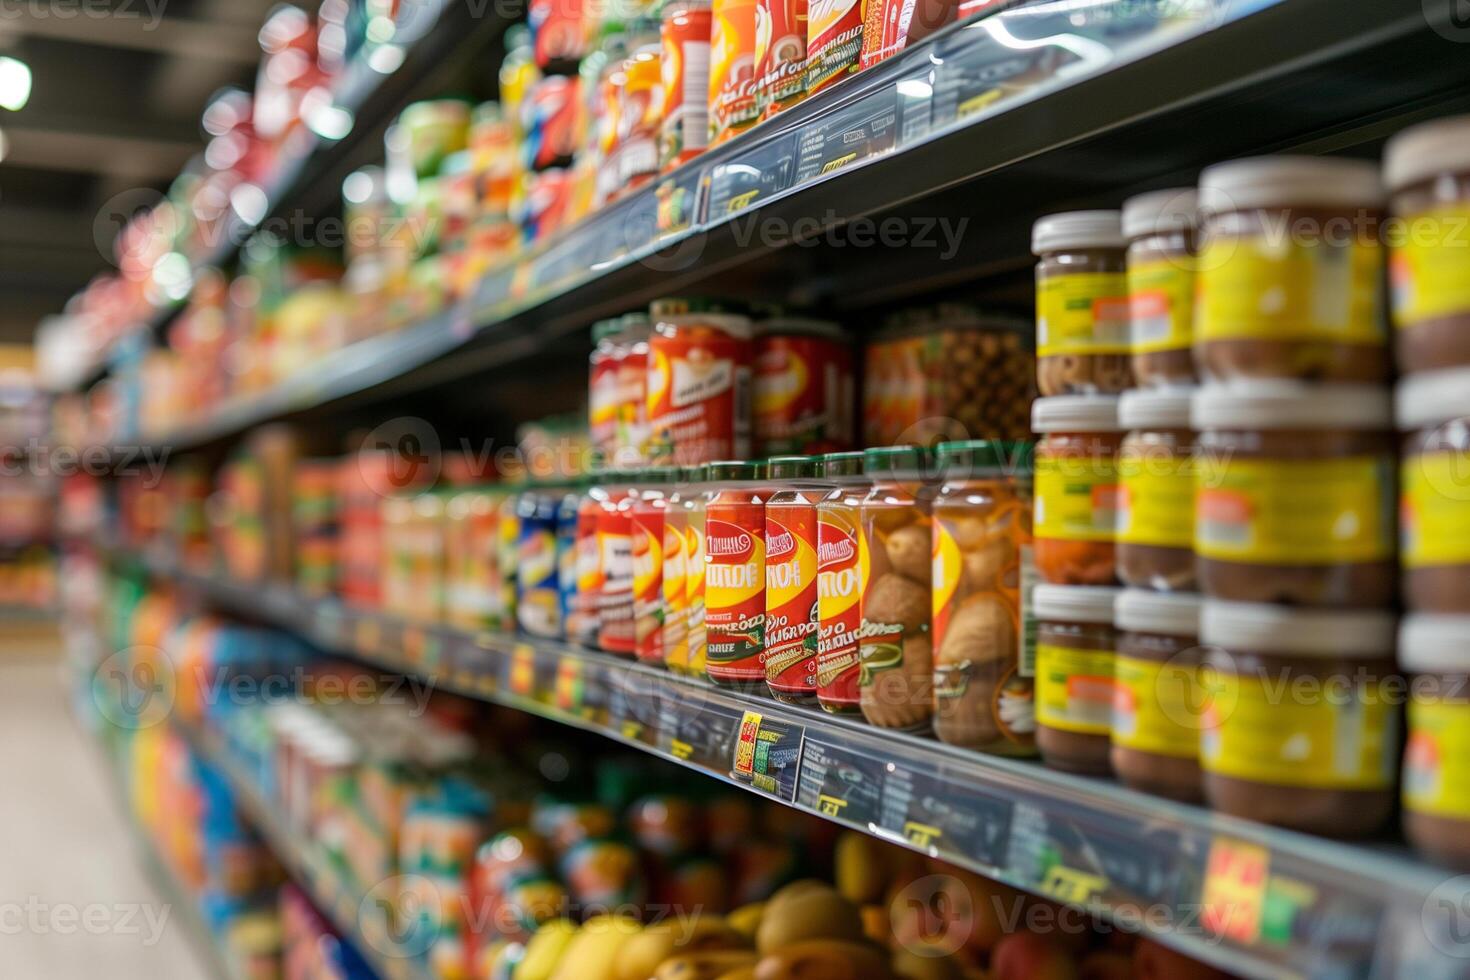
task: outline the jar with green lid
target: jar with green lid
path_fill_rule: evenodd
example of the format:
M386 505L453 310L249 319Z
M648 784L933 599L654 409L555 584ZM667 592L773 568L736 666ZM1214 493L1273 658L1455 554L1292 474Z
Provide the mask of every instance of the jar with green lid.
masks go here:
M1138 386L1192 385L1196 378L1192 347L1195 285L1195 235L1198 218L1196 191L1192 188L1172 188L1139 195L1124 202L1121 221L1123 234L1127 241L1127 274L1132 372Z
M1110 745L1117 635L1114 625L1114 605L1121 590L1115 588L1040 584L1033 591L1033 606L1038 625L1036 656L1036 742L1044 761L1051 768L1087 775L1108 775L1112 773Z
M867 450L864 469L872 485L860 506L859 565L862 593L859 638L859 692L862 711L869 722L880 727L907 730L928 729L933 711L932 679L933 665L930 632L932 560L932 503L937 487L928 479L929 461L926 451L914 445Z
M935 733L942 741L998 755L1021 756L1035 754L1034 673L1034 621L1029 617L1030 593L1036 578L1032 556L1031 520L1032 446L1027 442L963 441L939 444L936 451L936 468L941 484L933 505L933 583L931 633L934 652Z
M723 461L709 464L710 494L706 505L705 562L705 619L707 650L706 673L715 683L762 692L766 689L764 662L766 528L765 505L770 494L764 462Z
M1041 218L1032 229L1032 250L1039 260L1036 272L1037 379L1042 396L1119 392L1132 384L1125 246L1120 211L1101 210L1060 213Z
M1119 486L1116 531L1117 576L1128 586L1165 591L1194 591L1196 576L1193 543L1195 508L1195 438L1190 426L1192 389L1161 388L1126 392L1119 401L1119 423L1127 433L1121 445L1118 463Z
M860 506L869 488L864 469L863 452L840 452L823 456L823 479L832 486L817 505L818 575L818 641L817 696L821 708L831 713L855 713L860 712L858 639L861 625L861 575L859 563Z

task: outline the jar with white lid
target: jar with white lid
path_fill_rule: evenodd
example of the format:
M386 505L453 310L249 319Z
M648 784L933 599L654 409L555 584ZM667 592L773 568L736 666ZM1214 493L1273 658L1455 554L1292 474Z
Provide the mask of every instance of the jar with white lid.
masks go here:
M1038 585L1033 592L1033 606L1038 625L1035 672L1036 718L1036 744L1046 764L1052 768L1089 775L1111 774L1110 744L1117 635L1114 625L1114 605L1120 589L1101 587Z
M1470 230L1470 114L1422 123L1398 133L1385 147L1384 174L1394 218L1387 235L1390 252L1390 292L1398 365L1406 373L1470 365Z
M1138 195L1125 201L1122 210L1122 231L1127 243L1127 282L1129 301L1131 362L1133 377L1140 386L1193 384L1197 380L1192 350L1195 288L1195 244L1198 215L1195 188L1172 188Z
M1043 396L1121 391L1131 384L1125 244L1118 210L1064 212L1041 218L1033 227L1032 250L1039 260L1036 271L1037 357L1038 388Z
M1382 249L1380 241L1383 196L1377 168L1373 163L1333 158L1274 156L1232 161L1207 168L1201 175L1199 197L1201 216L1196 317L1196 364L1207 379L1277 378L1341 382L1384 381L1389 369L1382 309Z
M1200 678L1204 702L1201 755L1205 794L1212 809L1300 831L1339 837L1367 836L1382 827L1393 810L1399 755L1399 706L1403 687L1394 660L1395 623L1392 614L1372 609L1327 610L1209 600L1203 605L1200 639L1207 649Z
M1195 439L1189 423L1193 389L1181 388L1126 391L1120 399L1119 422L1125 432L1118 463L1117 550L1118 577L1128 586L1165 591L1193 591L1196 579L1193 543L1195 503Z
M1119 632L1111 738L1111 762L1120 780L1132 788L1189 803L1202 799L1202 782L1199 764L1199 736L1202 720L1197 693L1201 652L1198 639L1202 597L1188 593L1161 593L1131 588L1122 592L1115 603L1115 625Z
M1041 437L1035 451L1033 546L1037 573L1047 583L1074 585L1109 585L1116 581L1115 565L1117 457L1122 438L1117 419L1118 397L1073 395L1038 399L1032 405L1032 427Z
M1194 396L1191 417L1197 431L1195 552L1200 591L1213 598L1320 606L1355 607L1389 605L1396 595L1394 454L1388 393L1378 386L1242 383L1201 388Z
M1410 375L1400 382L1396 393L1396 420L1403 437L1400 476L1400 559L1403 576L1402 588L1404 604L1419 612L1470 613L1470 367Z
M1399 632L1399 665L1410 678L1402 787L1404 833L1415 847L1435 859L1462 869L1470 869L1470 615L1414 614L1405 618Z

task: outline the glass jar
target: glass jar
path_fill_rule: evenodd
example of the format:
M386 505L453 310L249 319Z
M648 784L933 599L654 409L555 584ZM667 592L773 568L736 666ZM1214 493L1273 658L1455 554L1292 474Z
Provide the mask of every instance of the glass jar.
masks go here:
M1191 389L1134 390L1123 394L1119 406L1119 425L1128 432L1121 445L1118 467L1119 481L1116 555L1118 576L1127 586L1164 591L1194 591L1196 578L1193 546L1195 497L1194 435L1190 427Z
M1389 368L1381 309L1382 250L1379 238L1383 199L1376 165L1367 162L1326 158L1278 156L1233 161L1206 168L1200 179L1201 228L1196 319L1196 363L1207 379L1265 378L1367 383L1385 379Z
M706 673L711 680L722 685L764 692L766 676L763 663L765 610L765 503L769 495L764 463L728 461L711 464L709 475L712 486L706 507L705 619L707 638Z
M666 616L663 588L663 554L665 514L668 507L668 485L677 475L677 471L669 467L647 469L640 474L637 498L631 509L630 545L633 596L635 656L639 661L656 665L664 664L664 625Z
M1186 802L1198 802L1203 796L1199 757L1200 716L1197 693L1200 652L1198 642L1201 596L1184 593L1160 593L1128 588L1118 598L1115 608L1115 625L1119 631L1111 738L1111 763L1120 780L1134 789Z
M791 703L815 702L818 652L817 505L829 487L820 477L820 460L802 456L775 457L768 461L768 474L773 491L765 507L766 604L764 665L767 685L774 698Z
M1201 640L1208 649L1200 679L1204 702L1201 759L1206 797L1212 809L1300 831L1338 837L1365 836L1381 828L1393 810L1399 751L1399 721L1392 688L1398 683L1393 655L1394 619L1388 612L1359 609L1326 610L1208 600L1201 615Z
M1193 397L1192 420L1198 436L1195 550L1201 591L1212 598L1300 605L1386 606L1396 593L1396 564L1394 559L1395 493L1392 441L1388 433L1390 413L1387 392L1373 385L1243 384L1203 388Z
M1040 259L1036 270L1037 360L1038 387L1043 396L1121 391L1131 385L1125 246L1119 211L1073 211L1044 217L1033 226L1032 251Z
M1391 196L1391 208L1396 221L1389 241L1391 301L1399 370L1414 372L1470 365L1470 267L1465 258L1465 231L1470 219L1470 116L1458 116L1420 124L1398 133L1384 148L1384 179Z
M859 568L862 572L859 695L861 710L870 724L886 728L917 731L929 728L933 708L932 681L933 663L930 631L932 555L931 506L936 488L925 482L926 451L918 447L904 446L867 450L864 469L872 484L860 507Z
M1402 796L1404 832L1414 846L1435 860L1460 869L1470 868L1470 616L1417 614L1404 618L1399 635L1399 664L1412 678L1407 716L1407 738L1403 764Z
M1031 534L1032 446L1028 443L967 441L944 443L937 447L937 466L942 482L933 506L933 585L931 631L934 654L935 733L941 741L997 755L1020 756L1035 755L1034 667L1035 628L1029 612L1030 592L1035 580Z
M1117 634L1114 625L1114 607L1120 589L1042 584L1036 587L1032 596L1038 627L1036 654L1036 744L1045 763L1052 768L1087 775L1108 775L1112 773L1110 741Z
M1198 218L1196 191L1191 188L1174 188L1142 194L1125 201L1122 211L1122 232L1128 243L1126 252L1132 374L1139 386L1194 384L1196 377L1193 355L1195 272L1194 245Z
M858 640L861 624L861 574L858 561L860 506L870 487L863 471L864 454L860 452L831 453L823 457L824 480L834 485L817 505L818 575L818 635L817 700L823 709L832 713L857 714L860 710Z
M685 595L688 655L685 663L669 663L675 671L698 677L705 676L707 660L707 635L705 605L706 562L705 547L707 505L710 494L708 486L710 475L707 465L685 469L691 484L689 491L680 495L685 514L684 527L686 563Z
M688 634L689 629L687 584L688 568L687 539L688 513L686 501L690 494L699 492L693 481L695 474L687 469L673 470L673 483L668 489L667 505L663 512L663 535L661 580L664 618L662 626L663 662L670 669L681 671L687 667L689 657Z
M1405 432L1400 480L1400 535L1404 604L1419 612L1470 613L1470 369L1461 368L1409 376L1399 383L1396 414L1399 428Z
M1033 429L1042 436L1035 453L1035 561L1041 579L1054 584L1107 585L1115 581L1116 500L1118 487L1117 458L1123 437L1118 422L1118 400L1116 396L1062 396L1037 400L1033 406Z

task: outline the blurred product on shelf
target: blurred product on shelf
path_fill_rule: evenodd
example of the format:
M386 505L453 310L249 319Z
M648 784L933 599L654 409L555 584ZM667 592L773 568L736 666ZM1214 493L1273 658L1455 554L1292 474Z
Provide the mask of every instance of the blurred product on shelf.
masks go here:
M1402 782L1405 833L1414 845L1434 859L1461 870L1470 866L1465 826L1470 817L1470 773L1465 772L1467 724L1470 719L1470 702L1465 689L1470 677L1470 616L1418 613L1404 618L1398 635L1399 665L1411 680Z
M1400 469L1399 537L1403 603L1417 612L1470 613L1470 486L1464 480L1470 458L1470 370L1457 368L1410 375L1399 382L1396 397L1397 424L1402 433Z
M1195 252L1198 217L1197 196L1194 188L1172 188L1139 195L1124 202L1121 213L1121 230L1128 243L1126 252L1130 331L1129 338L1133 379L1139 387L1190 385L1197 379L1193 355L1194 307L1197 262Z
M770 495L767 469L764 463L721 462L709 466L710 487L706 504L706 533L705 624L707 647L706 673L711 681L744 690L765 690L767 678L765 671L766 561L767 550L765 504Z
M778 700L794 703L812 703L816 696L819 621L817 567L818 562L817 504L832 486L826 482L823 460L798 457L775 457L768 462L768 477L776 491L765 502L765 607L763 660L769 693Z
M1116 579L1116 556L1118 477L1117 458L1123 437L1118 420L1118 397L1064 395L1038 399L1033 406L1033 427L1041 437L1035 452L1035 562L1040 577L1049 583L1069 585L1111 585Z
M1034 589L1034 610L1038 623L1036 658L1036 744L1047 766L1084 775L1105 776L1113 774L1110 745L1115 691L1114 673L1118 639L1114 624L1114 605L1120 590L1108 587L1043 584Z
M1121 781L1135 789L1187 802L1201 801L1199 681L1201 651L1198 640L1201 597L1186 593L1158 593L1130 588L1117 597L1114 624L1118 631L1111 737L1111 765Z
M1040 261L1036 268L1036 328L1038 389L1043 396L1120 392L1132 382L1130 335L1131 326L1125 252L1127 243L1123 235L1120 211L1097 210L1060 213L1041 218L1034 226L1031 249Z
M830 453L822 459L824 479L834 486L817 505L818 609L819 630L816 693L821 708L835 714L856 714L860 712L859 683L861 672L858 643L862 624L862 573L859 560L860 506L869 489L864 470L865 456L861 452Z
M1192 592L1197 581L1194 542L1197 451L1190 421L1192 389L1188 388L1129 389L1118 401L1119 426L1127 432L1120 446L1117 464L1116 545L1117 575L1127 586L1164 591Z

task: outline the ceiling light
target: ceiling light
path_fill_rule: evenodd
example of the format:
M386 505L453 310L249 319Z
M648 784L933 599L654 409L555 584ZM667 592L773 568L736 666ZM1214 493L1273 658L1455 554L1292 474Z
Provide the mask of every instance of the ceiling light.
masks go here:
M32 72L26 63L10 57L0 57L0 108L17 111L24 107L28 101L32 87Z

